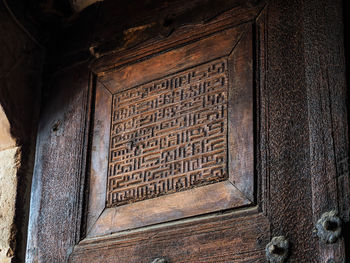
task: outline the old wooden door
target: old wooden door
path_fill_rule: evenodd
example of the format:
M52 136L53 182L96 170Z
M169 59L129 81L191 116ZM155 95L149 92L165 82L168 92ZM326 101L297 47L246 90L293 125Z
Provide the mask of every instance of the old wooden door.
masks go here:
M124 64L97 73L93 83L95 91L92 134L89 200L87 209L86 236L72 256L71 262L101 261L130 262L149 262L153 258L145 259L145 254L132 252L142 244L142 251L175 262L189 261L193 262L250 260L255 261L264 257L264 247L268 241L269 223L257 204L258 185L255 181L255 165L256 157L254 149L255 132L253 120L259 118L253 110L256 106L256 88L262 84L255 79L261 73L254 70L263 60L264 45L263 41L264 21L256 20L261 8L251 8L249 15L233 17L228 13L219 20L189 29L176 38L178 42L169 50L159 52L152 46L142 47L149 55L140 61L136 57ZM110 243L111 234L116 236L112 238L118 243L112 250L105 251L99 246ZM101 239L96 245L95 238ZM87 249L95 252L87 253Z
M340 147L340 142L346 142L346 129L333 129L338 120L326 118L332 116L331 107L345 121L344 109L338 105L344 102L340 95L319 117L314 117L317 107L334 95L324 94L311 85L316 76L306 75L309 66L303 62L312 63L313 57L305 55L312 50L312 32L302 31L302 26L307 27L306 10L312 12L314 4L253 1L237 1L236 5L211 19L179 26L165 37L153 39L116 53L106 53L101 59L95 46L89 49L97 58L89 68L84 64L54 76L50 82L60 90L70 82L78 88L86 85L83 93L72 90L66 113L57 115L58 122L52 123L54 114L42 117L43 127L38 139L40 150L49 140L51 145L67 144L63 152L77 145L74 154L54 168L57 178L53 179L45 175L51 168L52 152L45 158L39 150L36 172L40 186L33 186L38 192L32 201L34 207L32 237L29 241L29 262L129 262L266 262L266 245L273 237L284 236L290 243L279 243L267 250L272 262L282 262L287 256L294 262L344 262L344 241L340 236L334 244L328 245L321 242L313 232L316 223L323 213L334 210L345 220L348 181L345 177L347 150ZM79 179L58 176L60 168L64 175L75 171L74 163L79 163ZM337 160L334 164L315 157L321 151ZM50 206L50 196L59 201L72 200L72 205L52 203L52 210L41 208ZM44 252L41 248L45 241L58 254ZM335 142L325 142L323 138L328 131ZM73 225L62 228L57 217ZM51 232L56 240L48 241L46 231ZM57 105L65 95L59 93L55 98ZM319 177L320 168L326 165L328 170ZM53 185L59 186L63 193L54 192ZM319 94L324 95L321 101L313 101ZM322 136L316 132L324 123ZM72 134L70 123L77 125ZM54 127L47 136L46 127ZM339 84L338 88L341 92L345 87ZM145 29L135 28L131 32ZM335 82L342 83L340 77Z

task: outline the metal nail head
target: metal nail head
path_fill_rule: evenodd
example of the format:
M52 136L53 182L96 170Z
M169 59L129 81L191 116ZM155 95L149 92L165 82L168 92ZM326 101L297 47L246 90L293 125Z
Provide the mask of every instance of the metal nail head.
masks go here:
M332 211L324 213L321 217L317 222L316 225L316 229L317 235L322 242L332 244L330 243L335 243L339 238L341 236L342 228L342 224L341 220L338 216L338 215L337 211L333 210Z
M288 257L289 249L289 241L283 236L278 236L273 238L272 238L271 242L267 244L266 249L266 257L268 261L268 262L275 263L283 263L286 259Z

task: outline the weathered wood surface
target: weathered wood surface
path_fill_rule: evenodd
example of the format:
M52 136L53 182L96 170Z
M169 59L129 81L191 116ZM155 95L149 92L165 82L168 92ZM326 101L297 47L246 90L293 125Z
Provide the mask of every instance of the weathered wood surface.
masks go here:
M146 60L126 65L106 73L100 74L97 85L91 161L91 173L88 217L87 221L88 237L103 235L123 230L251 204L254 198L253 105L253 40L252 23L226 30L165 53L157 54ZM231 157L226 161L227 149ZM178 153L172 149L185 149ZM215 184L211 186L200 187L200 185ZM141 200L147 200L137 204L131 204ZM229 179L227 183L216 183ZM192 145L197 145L195 152ZM105 209L106 201L109 208ZM146 199L159 197L153 200ZM171 194L175 196L162 196Z
M306 76L310 140L310 167L312 184L313 220L314 224L320 219L323 213L333 210L337 210L344 224L344 232L349 221L350 210L348 152L349 150L346 101L346 81L344 69L344 51L342 17L342 1L325 1L307 1L305 5L304 24L306 25L304 35ZM344 240L340 239L337 243L331 245L318 242L319 262L345 262L344 245ZM324 7L316 10L314 5L321 5Z
M223 181L228 179L227 163L227 137L228 121L227 108L233 102L228 100L228 88L229 84L227 58L220 57L170 75L165 65L162 77L135 87L120 85L126 89L113 95L112 112L108 167L109 165L107 193L107 203L109 207L140 201ZM155 65L150 61L145 67L152 69ZM204 51L207 49L199 44L197 48ZM170 51L167 56L171 60L178 60L169 56ZM248 136L253 136L252 131Z
M101 13L102 15L96 24L96 30L93 38L92 45L96 46L95 51L100 54L109 54L113 53L117 50L124 50L129 49L141 44L147 46L153 43L166 38L173 41L172 34L177 35L176 29L186 25L192 26L196 24L209 24L206 30L210 29L210 22L214 21L222 14L226 11L231 10L239 17L230 17L230 21L236 21L237 25L243 22L245 18L254 15L259 1L245 0L218 0L214 2L206 0L196 0L189 2L185 0L167 1L148 1L137 0L136 2L130 3L124 2L116 4L112 1L106 2L101 6ZM181 34L187 33L190 38L194 38L193 34L200 34L200 31L185 30ZM123 31L122 35L118 34ZM142 36L139 34L143 32Z
M146 3L142 0L133 3L110 1L104 1L88 8L80 14L79 19L66 25L52 37L49 51L50 61L47 66L47 71L54 72L60 69L70 67L75 64L84 61L90 61L92 70L96 72L103 72L122 64L146 57L152 53L167 50L187 42L191 39L197 39L217 31L219 27L223 29L252 21L265 5L265 1L248 0L250 1L234 0L215 2L211 0L201 1L191 1L191 4L183 0L163 2L157 1ZM138 8L146 4L147 8ZM164 12L159 13L159 6Z
M253 94L255 88L253 74L253 68L257 61L253 59L253 47L257 44L253 42L255 38L252 24L249 23L238 44L232 51L228 59L228 65L229 77L231 81L230 86L228 104L228 157L229 155L228 165L229 181L238 189L253 203L256 195L254 192L254 157L254 114L253 109L255 104Z
M347 130L344 126L347 121L345 106L344 59L340 18L341 14L340 2L334 1L307 1L303 4L295 3L288 5L284 2L272 1L269 6L268 15L268 72L266 76L269 95L268 108L269 142L269 164L270 198L271 202L270 215L277 218L278 225L272 222L272 235L285 234L295 246L289 260L325 262L332 260L339 262L344 261L344 249L341 241L333 246L319 244L316 238L312 236L314 224L323 212L334 209L339 210L343 220L348 221L348 196L349 190L347 160L348 153ZM276 43L287 43L282 47ZM295 222L303 222L302 226ZM304 14L298 17L299 12Z
M105 208L97 220L93 224L90 230L87 234L87 238L103 236L118 232L156 224L200 215L218 211L230 209L250 205L251 203L243 194L228 181L217 183L204 186L172 194L138 202L110 208Z
M164 257L171 262L258 262L264 262L264 248L269 238L269 232L268 223L265 217L260 214L259 215L254 207L252 210L245 212L236 212L235 214L216 216L196 220L192 219L181 223L171 223L159 226L152 229L121 233L116 236L109 236L103 239L87 239L81 242L76 248L70 259L70 262L110 262L147 263L158 257Z
M200 16L199 14L192 16L192 22L186 18L189 6L185 5L173 8L174 12L172 20L174 24L171 27L171 33L168 37L159 36L160 29L156 28L149 32L146 30L149 26L145 25L145 29L141 26L140 31L137 26L134 30L126 30L122 32L124 36L119 44L114 47L113 52L104 51L103 44L99 45L98 38L91 45L96 56L96 51L100 58L92 63L92 68L94 72L106 72L123 64L137 59L141 59L155 52L161 52L170 49L175 46L179 46L187 42L191 39L199 39L204 36L209 35L220 30L241 25L253 21L257 15L265 5L265 1L256 2L252 1L226 1L231 8L225 9L223 4L220 8L217 2L215 2L215 7L207 8L203 6L204 13ZM143 38L146 33L150 34L146 42ZM181 15L176 13L175 10L184 12L186 13ZM222 9L219 13L215 8Z
M84 176L83 170L86 135L89 73L85 65L66 72L62 72L49 78L46 84L46 94L38 130L37 148L32 189L28 244L26 262L66 262L75 244L80 238L81 210L81 186Z
M85 198L86 200L86 211L88 211L85 216L86 218L86 224L84 232L89 232L96 221L103 211L106 205L106 196L107 176L100 176L108 174L108 156L110 136L111 113L112 95L102 84L96 81L94 83L96 91L95 90L94 105L94 110L92 114L93 118L91 121L91 151L90 149L87 171L87 180L88 184L84 186L86 194Z
M100 80L107 88L113 94L122 90L146 83L164 76L164 74L169 75L197 65L205 63L218 58L226 56L233 50L244 32L248 30L249 26L247 25L243 25L241 26L235 27L222 32L214 34L201 40L186 44L169 52L162 53L158 55L155 50L154 53L148 52L157 55L137 63L132 63L124 65L120 65L115 69L112 68L107 71L97 71L96 73Z
M50 70L56 70L61 67L67 68L84 60L91 60L91 70L102 77L131 61L141 62L152 53L163 52L179 47L188 41L189 35L196 39L212 33L220 26L221 30L258 19L254 27L255 36L253 53L256 63L252 65L256 89L253 94L256 103L253 109L256 134L255 154L256 192L257 210L241 217L234 213L222 216L212 215L205 219L189 219L194 221L175 222L119 233L104 239L93 238L82 240L71 255L70 262L149 262L155 258L164 256L171 262L237 262L264 262L264 248L270 236L285 235L292 243L290 262L322 262L331 255L340 259L344 249L341 244L328 247L325 251L312 234L314 221L320 212L334 204L338 207L345 221L348 209L348 170L345 101L342 83L344 68L339 51L333 45L339 45L340 37L324 38L331 32L337 32L336 25L340 21L330 23L321 35L325 40L317 45L318 31L313 29L315 19L307 20L323 8L315 1L293 1L271 0L263 13L259 14L264 4L253 5L251 0L245 3L240 2L230 11L211 12L207 11L197 18L186 20L175 11L174 28L160 32L159 22L162 16L159 11L146 15L142 11L119 29L113 18L108 18L113 12L113 1L102 2L99 16L94 12L91 24L82 23L75 28L69 28L70 36L62 47L63 53L58 52L50 62ZM82 167L82 156L68 156L73 150L82 152L85 144L82 121L88 113L86 106L89 101L86 92L79 93L81 85L75 79L61 79L60 88L69 94L60 96L50 95L47 108L59 107L49 104L55 100L67 113L61 123L68 132L60 135L60 141L51 134L50 126L54 124L55 115L53 111L44 114L38 144L37 167L32 222L38 222L32 229L30 263L38 256L39 262L64 262L81 235L76 223L81 221L78 215L80 187L77 183ZM88 67L71 67L65 74L74 74L82 69L88 80ZM74 49L66 53L64 46L75 39L82 40ZM324 48L328 50L325 60L320 64L313 52L323 53ZM316 28L326 24L340 11L327 11L329 15ZM339 8L338 1L324 1L331 7ZM332 189L326 178L331 178L339 190ZM174 10L190 10L192 5L185 5ZM87 55L92 44L93 59ZM120 39L107 43L119 33ZM64 103L68 98L74 110ZM313 151L324 152L315 158ZM67 212L70 208L74 210L75 216ZM91 31L82 29L94 25ZM328 75L324 70L332 65ZM59 174L65 178L58 182ZM57 191L52 192L51 182ZM78 177L67 177L71 173ZM323 176L318 178L319 170ZM317 198L326 202L321 204ZM63 140L69 143L59 144ZM206 229L203 233L201 227Z
M266 160L268 167L267 173L268 179L268 201L267 214L271 221L271 236L278 236L283 235L287 237L293 246L290 252L290 262L318 262L318 253L315 239L312 235L313 228L312 215L312 188L310 172L310 159L309 138L307 92L305 72L303 41L303 7L301 1L284 1L276 0L269 3L267 13L267 44L266 57L267 61L265 94L267 101L267 129L267 147L268 155Z

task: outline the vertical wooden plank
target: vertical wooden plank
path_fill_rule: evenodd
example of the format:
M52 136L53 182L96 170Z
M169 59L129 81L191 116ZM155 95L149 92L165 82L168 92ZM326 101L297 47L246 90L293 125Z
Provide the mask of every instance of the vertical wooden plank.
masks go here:
M230 82L229 86L228 113L228 154L229 158L228 163L229 179L250 201L254 201L254 148L253 115L253 40L252 25L249 26L237 45L229 56L228 62L229 64L229 74Z
M269 111L268 106L268 101L266 85L266 48L267 34L266 30L267 16L267 8L265 7L256 20L255 30L256 42L255 55L256 59L255 64L255 72L254 72L256 87L255 91L256 91L255 101L256 105L256 112L254 112L256 121L255 128L256 140L255 144L256 154L256 164L257 190L256 197L264 214L266 214L269 201L268 180L268 132L267 134L268 126L268 115Z
M266 91L268 98L268 157L269 202L268 215L271 219L272 236L285 235L290 241L293 246L290 256L290 262L317 262L317 254L314 239L312 235L313 225L311 220L312 216L312 194L309 161L310 156L309 149L308 114L305 80L304 56L302 28L303 28L302 1L282 0L272 0L268 8L267 64L266 75Z
M85 150L84 143L86 132L87 111L89 92L89 73L86 65L81 65L66 72L62 72L50 77L47 83L47 95L44 99L44 103L38 131L36 156L32 189L27 254L26 262L66 262L79 236L81 205L81 192L82 170Z
M342 1L328 0L305 0L304 5L304 38L306 75L309 115L310 147L310 165L312 181L313 199L313 220L315 224L323 213L332 210L338 210L343 220L349 221L349 186L347 120L346 100L345 66L344 59L342 13ZM319 262L344 262L344 242L341 240L331 245L319 243Z
M88 233L106 206L106 192L108 168L108 154L110 139L111 110L112 100L112 95L101 83L97 81L96 86L96 94L94 115L92 136L91 159L89 179L88 207L86 232Z

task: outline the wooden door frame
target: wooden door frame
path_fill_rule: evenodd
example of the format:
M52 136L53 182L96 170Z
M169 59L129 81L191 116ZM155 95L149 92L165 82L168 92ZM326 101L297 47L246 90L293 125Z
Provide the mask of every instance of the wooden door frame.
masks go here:
M257 127L258 157L257 168L259 182L265 191L258 190L257 199L261 201L261 206L243 211L228 225L235 231L240 221L250 218L250 223L268 233L257 241L261 254L268 239L273 236L284 235L293 243L290 259L299 262L325 262L332 257L336 262L344 258L344 239L332 245L324 245L311 235L314 225L323 212L337 209L344 222L349 222L348 132L347 120L344 51L342 28L342 1L322 0L289 1L269 1L257 19L267 27L256 26L260 38L256 41L267 47L258 55L261 62L258 66L262 73L255 76L259 83L265 83L256 93L258 109ZM85 176L88 159L88 141L93 91L90 87L94 80L90 72L101 72L139 56L148 56L137 48L104 55L92 63L82 61L77 65L71 61L64 71L58 70L50 76L48 102L44 104L38 134L36 160L32 190L27 257L27 262L44 261L58 262L67 261L75 245L81 240L84 227L81 223L83 217ZM193 231L195 223L191 220L170 225L164 225L169 231L181 228ZM153 50L168 49L176 31L164 41L152 41ZM130 244L148 236L147 232L132 232L128 236ZM217 19L238 21L247 16L247 12L242 12L242 17L225 13ZM145 262L157 256L158 251L139 251ZM108 245L116 247L122 244L116 239L125 239L124 234L108 240ZM233 214L223 214L221 221L226 222ZM92 45L92 53L98 57L99 48ZM222 224L210 225L220 231ZM210 218L203 218L204 225L209 224ZM265 227L266 220L270 221L270 228ZM55 131L52 127L57 124L60 128ZM257 5L251 4L251 10L255 9ZM102 243L97 242L95 246L100 247ZM81 59L73 56L74 61ZM174 41L177 45L182 43Z

